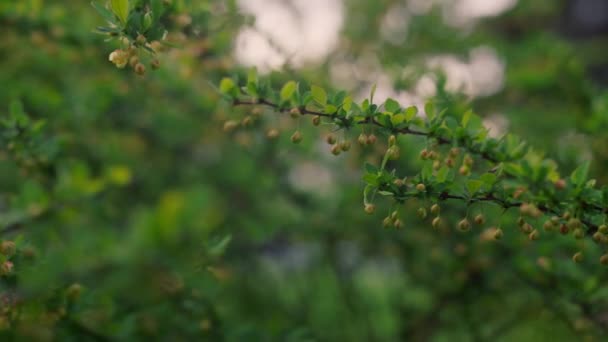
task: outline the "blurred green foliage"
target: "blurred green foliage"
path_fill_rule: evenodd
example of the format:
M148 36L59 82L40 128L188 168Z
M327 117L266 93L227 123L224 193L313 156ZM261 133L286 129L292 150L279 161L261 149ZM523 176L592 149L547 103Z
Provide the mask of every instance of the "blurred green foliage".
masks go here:
M362 166L366 160L378 164L382 151L354 149L336 159L320 147L319 130L302 123L303 142L296 146L289 142L296 123L279 117L270 109L257 109L261 118L249 129L227 134L222 131L224 121L241 119L252 108L233 108L215 88L224 77L248 73L233 60L232 47L237 31L251 20L238 12L235 1L173 1L164 21L175 47L158 55L163 67L142 77L114 68L107 57L121 42L105 42L93 29L107 24L87 1L11 0L0 2L0 222L2 245L0 289L0 340L82 341L95 340L324 341L429 341L541 341L604 340L606 332L608 295L605 270L597 262L602 250L590 241L550 235L532 243L516 231L516 213L505 213L490 205L467 207L454 201L442 207L442 215L453 225L466 214L484 213L490 225L503 225L506 237L502 243L489 242L482 226L465 235L449 228L438 232L414 215L421 203L409 200L402 208L404 229L383 230L378 219L361 211ZM602 41L569 41L557 31L564 1L523 1L501 17L479 21L467 34L444 24L439 8L412 18L405 44L393 44L381 38L380 21L397 1L346 0L344 42L321 64L266 76L276 87L291 79L330 88L330 60L374 53L396 89L408 89L413 83L399 71L411 65L422 75L425 56L448 53L465 58L473 47L492 46L506 63L505 88L490 96L471 99L446 93L443 99L454 110L472 106L479 114L499 112L509 119L509 131L523 137L557 161L566 175L586 159L592 159L591 176L606 185L608 92L591 79L587 67L601 61ZM408 136L395 167L405 173L416 173L421 165L417 157L425 141ZM585 250L585 260L575 265L570 258L575 251ZM280 129L276 141L265 138L268 128ZM366 88L363 81L349 90ZM390 211L380 204L376 211Z

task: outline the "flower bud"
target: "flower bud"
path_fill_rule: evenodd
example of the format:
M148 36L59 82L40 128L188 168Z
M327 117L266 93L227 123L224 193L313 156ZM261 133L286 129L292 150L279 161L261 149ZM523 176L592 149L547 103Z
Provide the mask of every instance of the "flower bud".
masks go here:
M441 168L441 162L437 160L436 159L433 163L433 168L436 172L437 171Z
M523 233L529 234L535 229L528 223L524 223L521 229Z
M593 234L593 240L597 242L598 243L604 242L606 238L601 232L598 231Z
M581 226L581 222L579 219L575 218L570 218L572 219L568 220L567 224L570 229L574 229L582 227Z
M133 69L138 62L139 64L139 57L136 55L134 55L129 58L129 66L133 67Z
M351 142L347 140L340 142L340 146L341 150L345 152L350 150L351 146Z
M432 227L436 229L440 227L441 223L441 218L438 216L436 217L432 220Z
M498 228L496 228L494 232L493 236L495 240L501 240L503 236L503 232L502 229Z
M583 230L584 229L579 228L575 228L573 232L573 237L574 235L575 239L580 239L584 238L585 234ZM571 229L573 228L571 227L570 227Z
M314 126L319 126L321 122L321 117L317 115L312 118L312 122Z
M388 228L393 225L393 219L392 221L390 217L385 217L387 218L384 218L383 222L383 226L384 228Z
M146 42L147 41L145 36L141 34L139 34L136 38L136 42L140 45L144 45Z
M292 143L297 144L299 144L302 140L303 138L301 133L298 129L297 131L295 131L291 137L291 139Z
M565 180L563 179L558 179L554 184L554 185L557 190L561 190L565 189L565 188L567 184Z
M146 71L146 70L145 66L141 63L137 63L134 68L134 70L136 74L141 76L145 75Z
M229 120L224 123L223 128L224 132L228 133L233 131L237 128L239 124L237 121L233 120Z
M397 160L399 158L400 154L400 150L397 146L393 146L389 148L387 152L389 156L389 159L393 160Z
M325 141L326 139L327 144L332 145L336 143L336 139L334 135L330 134L327 135Z
M360 145L362 145L362 146L367 144L368 138L366 134L362 133L361 133L358 138L357 140Z
M0 253L8 257L9 257L15 254L16 250L16 246L14 242L13 241L5 240L0 245Z
M368 214L373 214L375 210L375 205L370 203L364 205L364 211Z
M459 173L463 176L469 176L470 174L470 168L464 165L459 168Z
M469 230L470 228L470 223L467 218L465 218L458 222L458 229L461 231L465 232Z
M390 135L388 141L389 146L392 146L396 144L396 136L394 135Z
M420 158L423 160L427 160L429 156L429 153L427 149L423 149L420 153Z
M392 212L389 217L390 217L391 220L396 220L398 217L398 210L397 212L396 210Z
M393 181L393 184L398 187L402 187L404 185L404 181L401 179L398 178Z
M431 213L431 214L436 215L438 215L440 212L440 208L439 204L436 203L432 205L430 209Z
M554 225L552 221L548 220L546 221L545 221L543 225L543 229L548 232L552 231L554 227Z
M418 192L422 192L426 191L426 186L422 183L420 183L416 185L416 189Z
M540 236L539 232L535 229L528 235L529 240L533 241L538 240Z
M295 119L300 117L301 113L299 108L295 107L289 111L290 116Z
M584 257L583 258L583 253L579 251L580 252L577 252L573 255L572 260L577 263L578 263L582 262Z
M11 261L5 261L1 263L0 264L0 276L3 276L8 275L13 271L14 265Z
M279 134L280 134L278 130L274 128L267 130L266 136L268 139L273 140L277 138L278 138Z
M420 207L417 211L418 216L422 219L424 220L427 216L427 212L425 208Z
M372 145L376 143L377 139L377 138L373 133L371 134L367 137L367 143L368 145Z
M467 154L464 158L463 161L464 165L470 167L472 166L474 161L473 160L471 156Z
M566 224L562 224L560 227L560 232L562 235L566 235L568 234L570 230Z
M396 219L393 225L394 225L395 228L399 229L403 227L403 223L402 220L398 219Z
M605 254L600 257L600 263L603 265L608 265L608 254Z
M117 68L124 68L127 64L129 60L129 55L126 51L118 49L109 54L109 58L108 56L109 61L113 63Z
M82 290L82 286L80 285L81 284L75 283L71 285L70 285L67 290L66 293L67 298L73 301L78 299L80 297Z
M247 116L243 118L241 122L241 125L245 127L251 126L253 122L253 118L251 116Z
M160 67L160 61L157 59L153 59L151 62L151 68L154 70L158 70Z
M330 150L333 155L338 156L341 152L342 150L340 145L338 144L333 144Z
M598 231L605 234L608 233L608 225L603 224L598 227Z
M481 214L479 214L475 216L474 221L477 225L481 225L485 223L485 217Z
M455 147L454 147L450 149L449 153L450 157L454 158L457 157L460 153L460 152L459 148Z
M448 168L453 168L455 164L453 159L449 158L447 159L446 159L445 163Z

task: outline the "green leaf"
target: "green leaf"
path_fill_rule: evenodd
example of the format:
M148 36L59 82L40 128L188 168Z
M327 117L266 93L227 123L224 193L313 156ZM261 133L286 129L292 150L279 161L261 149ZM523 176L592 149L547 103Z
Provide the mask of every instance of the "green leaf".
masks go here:
M251 68L248 73L247 84L253 84L257 85L258 84L258 80L257 69L255 68Z
M365 165L365 170L369 173L377 173L379 169L378 168L378 167L370 163L366 162Z
M400 113L398 114L394 114L396 115L391 116L391 123L395 126L396 126L404 122L405 120L405 115Z
M345 111L350 111L350 110L352 106L352 98L351 96L347 96L344 100L342 106Z
M492 187L496 181L497 177L494 173L485 173L479 178L488 189Z
M446 166L442 166L439 170L436 175L436 179L438 183L444 183L447 179L449 168Z
M164 0L151 0L151 8L152 16L155 22L159 19L162 13L162 1Z
M418 108L414 106L413 106L406 108L404 115L405 113L405 118L408 122L412 120L416 116L418 112Z
M228 95L232 95L233 91L234 90L236 86L234 82L231 78L223 78L220 83L220 87L219 88L221 93L224 94Z
M227 248L233 237L229 234L224 237L218 241L211 244L208 251L210 255L215 256L219 256L223 254Z
M283 87L280 92L280 97L281 101L287 101L291 99L293 95L297 88L297 83L294 81L288 81Z
M325 112L328 114L333 114L337 112L338 108L336 106L329 104L325 106Z
M461 122L462 126L466 128L467 127L473 113L470 110L466 112L463 115Z
M313 98L318 104L323 105L323 106L327 104L327 94L326 92L323 88L313 85L311 87L311 93Z
M389 112L394 113L398 112L400 110L400 106L398 102L390 98L388 99L387 99L384 105L385 110Z
M363 175L363 180L368 184L373 186L377 186L379 185L379 181L378 180L380 176L378 174L366 173L367 174Z
M482 181L478 180L468 180L466 184L467 189L470 195L472 195L476 193L481 187L483 185Z
M379 194L383 196L393 196L395 195L391 192L387 191L378 191L378 195Z
M112 10L114 13L120 20L124 25L127 21L129 13L129 0L111 0L111 6Z
M432 119L434 118L436 113L435 110L435 104L431 101L430 101L425 104L425 112L428 119Z
M92 1L91 4L95 9L107 22L112 23L116 23L115 18L115 16L112 11L109 10L104 6L100 4L96 1Z
M377 84L373 84L370 92L370 103L373 103L373 98L374 100L375 93L377 89Z
M587 177L589 169L590 163L589 161L585 161L584 163L580 165L577 169L574 170L570 177L571 182L575 185L578 186L582 185L585 181Z

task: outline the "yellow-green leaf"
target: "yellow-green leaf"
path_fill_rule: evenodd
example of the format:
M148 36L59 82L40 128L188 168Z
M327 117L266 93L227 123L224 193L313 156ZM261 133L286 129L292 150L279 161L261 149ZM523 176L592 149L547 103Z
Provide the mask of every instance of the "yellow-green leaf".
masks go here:
M286 101L290 99L293 95L297 87L297 85L295 81L288 81L283 87L280 92L280 97L281 101Z
M322 88L318 86L312 85L311 88L311 93L314 100L318 103L324 106L327 102L327 95L326 91Z
M124 25L127 21L129 13L129 0L111 0L111 4L112 10L114 13L120 20Z

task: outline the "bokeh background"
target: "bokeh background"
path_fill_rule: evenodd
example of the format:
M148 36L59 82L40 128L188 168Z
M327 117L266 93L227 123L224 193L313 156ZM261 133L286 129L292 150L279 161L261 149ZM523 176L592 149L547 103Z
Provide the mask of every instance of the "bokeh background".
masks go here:
M406 203L405 229L383 230L381 220L390 205L380 203L377 216L362 212L363 161L378 162L381 152L359 148L334 158L322 138L330 130L296 122L265 109L255 126L228 134L221 131L224 120L244 118L253 108L234 108L222 101L215 88L222 76L244 75L251 66L278 85L290 78L348 91L363 100L377 84L376 100L392 97L407 105L420 105L430 97L455 110L475 109L495 137L510 132L521 136L558 163L565 176L584 160L592 160L593 177L601 184L608 182L608 0L278 0L204 1L173 0L169 37L178 47L161 54L161 69L141 77L114 67L107 59L114 47L92 30L103 22L87 1L7 0L0 2L0 117L4 121L19 115L37 123L22 140L5 126L0 129L0 238L17 242L20 253L11 276L0 278L0 336L3 340L80 341L97 340L230 341L603 341L608 327L608 277L597 261L601 252L591 241L575 242L555 235L532 243L515 231L516 212L503 214L491 206L466 208L463 203L445 203L442 214L451 225L467 213L486 213L488 224L463 235L448 227L438 232L414 215L421 202ZM402 149L402 158L392 165L405 175L419 170L418 154L425 143L412 137ZM500 244L489 240L486 227L502 225L506 236ZM302 145L292 145L288 138L298 126L305 136ZM588 257L579 265L570 260L572 253L582 249ZM279 140L266 140L265 131L280 128Z

